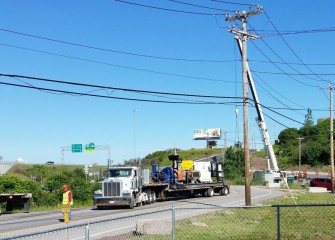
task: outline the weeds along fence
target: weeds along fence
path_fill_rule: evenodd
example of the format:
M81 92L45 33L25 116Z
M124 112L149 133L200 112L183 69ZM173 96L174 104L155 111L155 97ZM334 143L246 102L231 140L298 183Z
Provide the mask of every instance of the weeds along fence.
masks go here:
M282 205L239 207L212 207L214 206L191 208L182 208L171 206L172 207L139 214L132 214L77 224L71 223L65 226L29 232L8 236L0 236L0 239L15 239L30 240L34 239L47 240L75 240L83 239L98 240L132 240L159 240L163 239L182 240L206 239L210 240L215 239L251 239L255 240L260 239L330 239L335 239L335 204L310 204L306 205Z

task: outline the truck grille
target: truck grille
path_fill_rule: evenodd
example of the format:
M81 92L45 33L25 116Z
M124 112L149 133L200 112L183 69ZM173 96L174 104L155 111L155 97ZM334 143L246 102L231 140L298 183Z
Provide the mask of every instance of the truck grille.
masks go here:
M104 182L103 187L103 195L104 197L117 196L121 196L121 183L119 182Z

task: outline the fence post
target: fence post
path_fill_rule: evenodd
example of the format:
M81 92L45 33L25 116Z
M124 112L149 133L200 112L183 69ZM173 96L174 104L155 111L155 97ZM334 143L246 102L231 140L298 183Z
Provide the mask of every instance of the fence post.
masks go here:
M175 223L176 225L175 219L176 221L175 216L175 206L173 203L172 208L172 240L175 240L176 238L176 231L175 226L176 228Z
M280 207L281 206L277 205L277 240L280 240Z
M88 223L86 227L85 225L85 240L89 240L90 237L89 232L89 225Z

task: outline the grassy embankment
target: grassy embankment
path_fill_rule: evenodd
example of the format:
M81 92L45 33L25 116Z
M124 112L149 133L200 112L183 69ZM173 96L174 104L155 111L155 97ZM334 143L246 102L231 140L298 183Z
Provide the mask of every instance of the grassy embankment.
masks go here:
M294 205L293 199L288 194L282 197L262 202L263 206L254 208L227 208L222 210L214 211L203 215L199 215L176 221L176 239L248 239L277 239L277 210L276 205ZM335 207L331 206L315 207L284 207L280 208L281 239L334 239L335 235L334 228L334 221ZM293 196L297 204L324 204L335 203L335 196L328 193L309 193L302 191L294 191ZM136 239L166 239L166 236L144 236L140 237L136 236Z

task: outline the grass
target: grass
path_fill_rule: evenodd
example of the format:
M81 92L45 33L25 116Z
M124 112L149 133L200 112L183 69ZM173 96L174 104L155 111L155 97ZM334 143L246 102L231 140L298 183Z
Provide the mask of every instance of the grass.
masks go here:
M276 205L294 205L293 197L297 204L335 204L335 195L328 193L311 193L293 190L292 197L289 193L284 196L261 202L260 203L268 206L245 208L241 207L237 208L227 208L220 210L216 210L202 215L198 215L180 220L176 221L176 239L190 240L193 239L244 239L248 240L267 239L277 239L277 218L278 214ZM289 206L280 208L280 233L281 239L335 239L335 234L334 228L335 220L335 206ZM144 235L142 236L137 236L136 239L168 239L167 235Z

